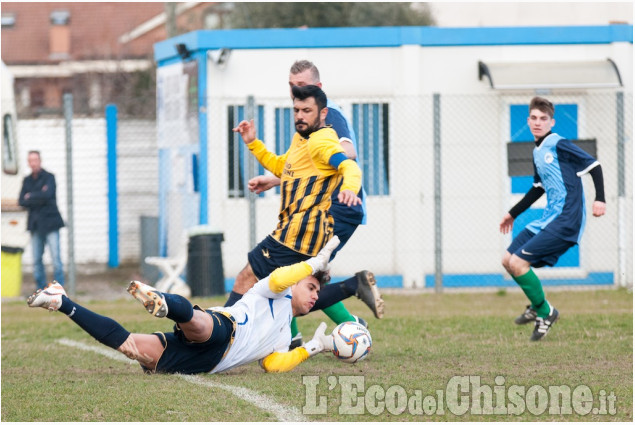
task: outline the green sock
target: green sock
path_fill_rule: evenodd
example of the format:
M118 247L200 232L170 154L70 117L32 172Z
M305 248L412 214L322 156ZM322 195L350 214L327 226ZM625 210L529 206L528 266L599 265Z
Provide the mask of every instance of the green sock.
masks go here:
M341 301L321 310L335 323L338 324L348 321L356 321L355 317L349 312Z
M549 314L550 310L550 306L545 297L541 283L539 279L531 268L527 273L521 276L511 276L516 281L530 301L532 307L537 313L538 317L546 318Z
M296 337L298 333L299 333L297 324L296 319L297 318L293 317L291 323L291 332L292 338Z

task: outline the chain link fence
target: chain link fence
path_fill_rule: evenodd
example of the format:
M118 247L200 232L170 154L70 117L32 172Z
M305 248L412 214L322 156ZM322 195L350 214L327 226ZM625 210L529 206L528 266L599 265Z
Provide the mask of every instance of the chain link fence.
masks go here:
M528 176L510 174L509 148L515 143L530 142L526 126L527 106L534 93L503 93L354 98L335 99L353 125L357 136L358 156L367 197L368 224L360 227L333 263L335 275L347 275L366 268L399 287L436 287L504 286L512 283L499 262L512 237L499 234L498 226L505 212L525 194ZM113 264L113 251L119 263L142 263L141 217L158 217L161 255L175 255L183 247L183 233L204 214L208 223L224 233L223 248L225 275L233 278L245 264L247 251L275 228L280 196L275 188L260 196L250 196L245 186L249 178L265 171L249 162L251 155L231 129L242 119L254 117L259 135L271 150L284 153L294 132L290 98L259 98L255 93L252 108L244 98L208 98L207 123L197 123L193 133L206 137L203 150L188 128L166 126L154 117L154 101L148 101L147 118L135 110L135 117L119 112L116 122L116 142L109 141L107 119L74 116L72 123L72 157L75 259L78 264ZM609 284L632 285L633 232L632 165L632 93L605 91L546 94L556 106L556 131L569 139L589 141L604 171L607 216L594 219L589 210L595 194L590 176L583 177L587 207L587 226L581 243L562 264L538 271L544 280L569 284ZM20 189L5 190L5 183L19 186L27 173L26 154L29 150L41 150L43 167L56 175L58 202L63 218L68 218L66 178L65 121L61 118L19 120L17 128L20 179L3 178L3 197ZM545 203L542 198L525 215L533 217ZM116 170L107 161L116 147ZM115 195L108 174L116 171ZM32 260L27 247L23 263L28 267ZM116 232L108 226L116 212ZM61 230L63 248L67 242L67 230ZM161 147L159 140L169 139L171 147ZM192 124L191 117L183 116L183 122Z

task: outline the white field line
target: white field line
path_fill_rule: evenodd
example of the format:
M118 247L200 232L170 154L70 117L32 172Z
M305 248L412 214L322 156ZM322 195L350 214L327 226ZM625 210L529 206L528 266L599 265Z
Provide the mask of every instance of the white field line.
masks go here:
M174 374L190 383L211 388L215 388L230 392L245 401L253 405L258 408L275 415L277 421L282 422L305 422L307 420L296 408L282 405L277 403L271 398L254 391L241 387L212 382L195 375L188 375ZM95 346L64 338L56 341L66 346L96 353L107 357L111 359L124 362L130 364L138 364L137 362L128 358L117 351L99 346Z

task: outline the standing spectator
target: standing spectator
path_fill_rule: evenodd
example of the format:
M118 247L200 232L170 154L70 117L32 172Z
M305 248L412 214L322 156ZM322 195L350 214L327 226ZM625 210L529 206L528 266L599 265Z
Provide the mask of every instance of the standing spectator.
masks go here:
M54 268L54 279L63 286L64 282L64 272L60 254L59 229L65 225L58 209L56 199L56 184L54 175L41 167L41 159L39 151L28 151L28 164L32 171L30 175L24 178L18 204L28 209L27 229L31 234L34 269L34 278L36 282L37 289L44 288L47 282L43 259L45 245L48 246Z

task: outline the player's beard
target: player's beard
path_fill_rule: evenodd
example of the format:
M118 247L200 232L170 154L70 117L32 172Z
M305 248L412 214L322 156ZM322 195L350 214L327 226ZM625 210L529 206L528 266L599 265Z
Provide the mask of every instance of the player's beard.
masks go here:
M312 133L320 129L321 125L319 117L319 115L315 122L313 122L312 125L300 120L295 122L295 126L296 130L303 138L308 139L311 133ZM299 124L304 124L306 125L306 129L301 131L298 127Z

